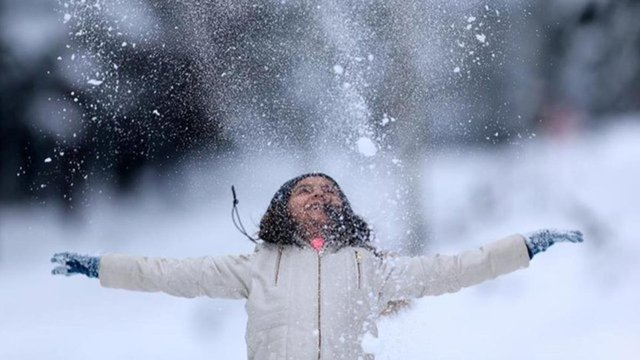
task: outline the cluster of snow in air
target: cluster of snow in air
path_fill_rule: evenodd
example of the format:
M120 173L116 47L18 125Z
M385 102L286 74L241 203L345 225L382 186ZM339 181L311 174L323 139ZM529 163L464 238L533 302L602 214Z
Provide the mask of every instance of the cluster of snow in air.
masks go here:
M380 354L384 348L384 344L378 337L371 334L371 333L367 332L363 337L361 344L362 347L365 352L373 354Z
M68 26L70 37L65 54L58 57L77 79L78 90L91 92L92 104L69 98L84 110L80 122L112 122L114 126L123 121L140 121L140 119L124 120L122 110L149 100L135 96L142 86L154 86L163 79L163 72L142 73L144 80L132 78L122 72L137 65L129 55L136 53L150 54L158 67L170 65L176 52L182 52L193 59L195 67L173 76L189 76L203 84L198 98L185 99L185 105L222 107L229 116L221 119L226 135L246 148L259 150L280 145L288 147L294 138L301 137L315 146L303 151L322 152L325 148L344 146L369 158L372 151L362 151L361 139L366 138L380 151L393 150L383 138L385 130L376 124L384 108L373 111L375 94L386 87L385 74L390 64L400 59L390 56L390 43L380 34L413 31L413 35L392 46L399 50L419 45L415 60L421 74L438 82L455 83L455 78L446 73L471 75L472 67L491 60L478 53L479 47L487 47L492 30L491 24L501 14L487 5L458 7L426 2L418 5L416 14L406 14L405 5L368 3L355 6L328 1L301 10L288 3L267 3L259 6L248 2L209 4L185 0L172 6L152 5L146 2L60 0L62 22ZM257 71L241 68L248 65L247 59L260 59L265 74L290 82L289 72L299 67L305 76L299 82L286 85L299 93L287 99L270 99L256 80L262 77ZM264 29L243 29L248 35L253 30L266 37L266 42L250 35L234 42L216 36L217 31L224 35L233 25L232 19L250 16L257 8L275 19L255 26L269 26ZM289 107L305 106L305 95L318 102L314 111L306 115L272 114L263 111L273 108L272 101L281 101ZM297 32L281 32L296 21L282 16L295 11L304 19L304 30ZM441 87L426 83L420 91L426 100L430 93L441 91ZM106 119L87 118L89 110L99 108L106 110ZM395 19L425 15L422 23L397 23ZM421 118L398 119L408 123L427 121ZM310 67L321 71L323 66L328 70L317 75L306 70ZM370 24L368 13L378 17L379 24ZM231 89L225 94L207 84ZM157 131L140 123L140 131ZM380 5L389 13L385 16L379 15ZM162 20L169 24L170 29L160 27ZM320 41L324 44L318 49L312 41ZM232 89L244 89L248 91L236 92ZM124 136L116 131L114 136ZM173 91L161 88L157 91Z
M366 137L360 137L356 142L358 152L367 157L374 156L377 152L378 150L375 144L370 138Z
M68 29L69 40L59 58L60 66L66 69L76 88L62 99L51 99L63 107L60 111L63 123L75 126L59 137L59 145L48 155L56 166L78 176L75 185L96 186L84 180L106 178L92 175L89 159L107 173L117 166L117 158L126 152L150 160L165 143L189 143L194 136L212 140L190 154L204 160L223 147L232 151L216 155L219 159L232 158L241 153L281 155L291 153L310 170L333 161L336 169L349 168L370 179L397 178L397 191L385 194L380 206L389 214L408 222L419 213L420 204L406 204L421 177L419 152L442 142L451 133L474 134L492 144L511 134L500 127L500 136L493 136L495 129L483 123L472 122L475 110L468 104L484 100L467 85L490 77L489 67L497 68L503 56L504 29L499 4L489 6L472 2L444 4L434 1L407 3L358 2L350 4L324 0L314 6L275 2L256 4L248 1L204 3L192 0L158 4L143 0L103 2L99 1L60 0L60 20ZM61 150L71 152L75 143L97 145L91 159L56 155ZM197 108L197 116L186 119L181 114ZM249 163L237 162L239 168L252 173ZM335 150L346 156L326 157Z

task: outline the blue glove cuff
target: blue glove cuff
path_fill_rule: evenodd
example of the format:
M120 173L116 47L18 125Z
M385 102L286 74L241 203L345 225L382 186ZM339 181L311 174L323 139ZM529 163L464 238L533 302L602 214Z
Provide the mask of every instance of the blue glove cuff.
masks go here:
M554 233L549 230L545 229L532 232L525 234L525 242L527 246L530 258L530 259L538 253L546 251L550 246L554 244Z
M98 278L99 276L100 258L98 257L89 257L86 264L86 270L85 275L91 278Z

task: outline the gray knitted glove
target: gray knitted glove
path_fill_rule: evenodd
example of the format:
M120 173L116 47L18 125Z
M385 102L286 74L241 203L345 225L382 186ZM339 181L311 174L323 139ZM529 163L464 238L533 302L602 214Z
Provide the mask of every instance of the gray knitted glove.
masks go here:
M545 251L552 245L557 242L569 242L576 243L583 242L583 234L579 231L566 231L547 229L543 229L524 234L526 244L528 249L530 260L537 253Z
M62 253L55 253L50 262L60 264L50 272L55 275L63 275L70 276L76 274L82 274L92 278L98 278L99 274L100 258L96 257L77 254L75 253L64 252Z

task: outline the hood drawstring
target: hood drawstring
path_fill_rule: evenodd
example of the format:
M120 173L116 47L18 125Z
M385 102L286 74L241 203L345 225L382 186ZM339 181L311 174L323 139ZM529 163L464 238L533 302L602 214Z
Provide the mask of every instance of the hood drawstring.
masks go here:
M248 238L251 242L257 243L257 239L250 236L247 232L242 223L238 210L237 206L239 202L237 198L234 186L232 184L231 188L233 197L233 205L231 214L233 223L237 230Z

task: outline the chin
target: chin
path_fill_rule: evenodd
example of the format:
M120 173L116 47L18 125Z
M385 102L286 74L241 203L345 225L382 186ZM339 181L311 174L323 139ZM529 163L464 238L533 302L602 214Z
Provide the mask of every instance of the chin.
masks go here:
M307 223L311 225L316 228L324 228L329 226L330 224L330 220L325 217L313 217L308 219Z

